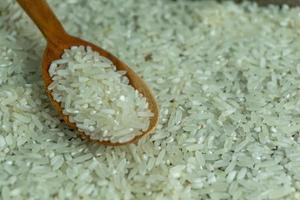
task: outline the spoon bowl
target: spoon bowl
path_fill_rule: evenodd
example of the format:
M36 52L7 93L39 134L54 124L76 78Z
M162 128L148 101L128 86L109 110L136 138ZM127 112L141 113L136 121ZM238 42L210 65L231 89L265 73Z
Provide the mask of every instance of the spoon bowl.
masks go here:
M52 105L70 128L76 130L81 138L94 141L90 137L83 132L78 130L76 124L69 121L69 117L63 114L63 110L60 104L56 101L54 99L51 93L48 89L48 86L53 82L49 73L49 67L54 60L60 59L65 49L69 49L73 46L88 46L92 48L92 50L97 52L102 56L108 59L115 65L117 70L126 71L126 75L129 80L129 84L138 91L146 98L149 105L149 108L153 115L150 119L150 124L147 130L142 133L141 135L137 136L131 140L123 143L113 143L109 141L95 141L100 144L112 146L117 146L136 142L141 138L153 132L157 126L159 114L159 110L155 98L150 89L144 81L131 69L123 62L111 53L92 43L72 36L66 33L62 26L48 5L45 0L17 0L21 6L35 23L41 31L47 40L47 44L42 61L42 77L45 85L46 91Z

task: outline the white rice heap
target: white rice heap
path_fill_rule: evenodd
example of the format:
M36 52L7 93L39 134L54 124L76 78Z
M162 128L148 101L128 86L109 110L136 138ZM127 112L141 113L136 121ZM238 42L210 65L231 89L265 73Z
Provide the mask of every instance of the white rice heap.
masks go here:
M60 121L45 94L40 72L41 54L45 46L44 39L15 1L1 0L0 7L0 185L1 199L126 199L176 200L183 199L257 199L300 199L300 64L300 8L259 7L250 2L239 5L229 2L218 3L214 1L128 0L88 0L48 0L69 33L97 43L122 59L147 81L157 96L161 117L156 133L134 145L113 148L88 144L81 140Z
M101 56L90 47L78 46L74 46L65 50L61 58L52 62L49 69L49 73L53 81L48 88L51 92L55 100L60 103L63 109L63 114L69 116L69 121L75 123L78 128L93 139L102 141L119 142L121 143L129 141L135 137L148 129L150 122L149 118L153 115L148 108L148 104L145 98L136 90L128 84L129 80L125 75L126 71L116 71L116 68L111 61Z

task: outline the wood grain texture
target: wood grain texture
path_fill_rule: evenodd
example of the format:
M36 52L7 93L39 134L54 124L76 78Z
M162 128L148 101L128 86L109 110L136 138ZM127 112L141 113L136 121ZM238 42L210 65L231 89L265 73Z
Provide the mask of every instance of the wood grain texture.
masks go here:
M89 46L95 51L99 52L100 55L105 57L112 61L112 63L116 66L117 70L123 70L127 72L126 74L129 80L129 83L144 96L149 104L149 108L154 115L150 120L150 124L148 130L144 131L142 135L136 137L125 143L112 143L108 141L93 141L104 145L117 146L131 143L135 143L142 137L154 132L158 122L159 116L159 110L158 105L152 92L144 81L132 70L123 62L109 52L95 45L94 44L72 36L65 32L61 24L51 10L45 0L16 0L31 18L41 31L47 40L47 46L44 52L42 62L42 77L44 81L47 94L53 106L63 119L66 124L77 132L81 138L92 141L93 140L83 132L79 131L75 123L70 123L68 116L64 115L60 104L54 100L51 93L48 89L48 86L53 82L48 71L53 60L59 59L64 52L64 49L68 49L72 46L77 46L81 45L85 46Z

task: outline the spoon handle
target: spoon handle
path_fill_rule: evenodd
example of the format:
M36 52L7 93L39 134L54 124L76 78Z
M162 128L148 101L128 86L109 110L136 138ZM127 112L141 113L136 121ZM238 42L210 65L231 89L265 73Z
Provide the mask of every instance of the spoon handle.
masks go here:
M54 44L59 44L59 42L63 39L66 34L66 33L63 27L45 0L16 0L28 15L34 22L40 30L49 43L50 42Z

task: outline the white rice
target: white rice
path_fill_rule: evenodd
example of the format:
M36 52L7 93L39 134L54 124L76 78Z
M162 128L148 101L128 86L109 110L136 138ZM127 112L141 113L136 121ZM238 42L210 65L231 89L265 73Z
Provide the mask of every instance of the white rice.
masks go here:
M51 92L54 99L59 102L63 109L63 114L69 116L69 121L76 124L79 130L90 136L91 139L95 140L115 142L123 143L131 140L136 136L147 130L150 122L149 118L154 116L148 108L148 104L145 98L136 90L132 86L128 85L129 81L122 71L116 71L116 67L107 59L101 56L89 47L79 46L74 46L69 49L66 49L60 60L53 61L49 69L49 73L53 81L48 87Z
M128 0L88 0L48 0L68 31L72 34L94 42L119 57L145 79L154 90L160 107L160 122L155 133L137 144L114 148L94 145L81 140L61 122L45 94L40 72L41 54L45 46L44 39L15 1L1 0L0 7L0 193L0 199L125 199L165 199L237 199L257 200L268 199L300 199L300 139L299 135L300 109L300 65L299 8L260 7L250 2L239 5L229 2L218 3L214 1Z

